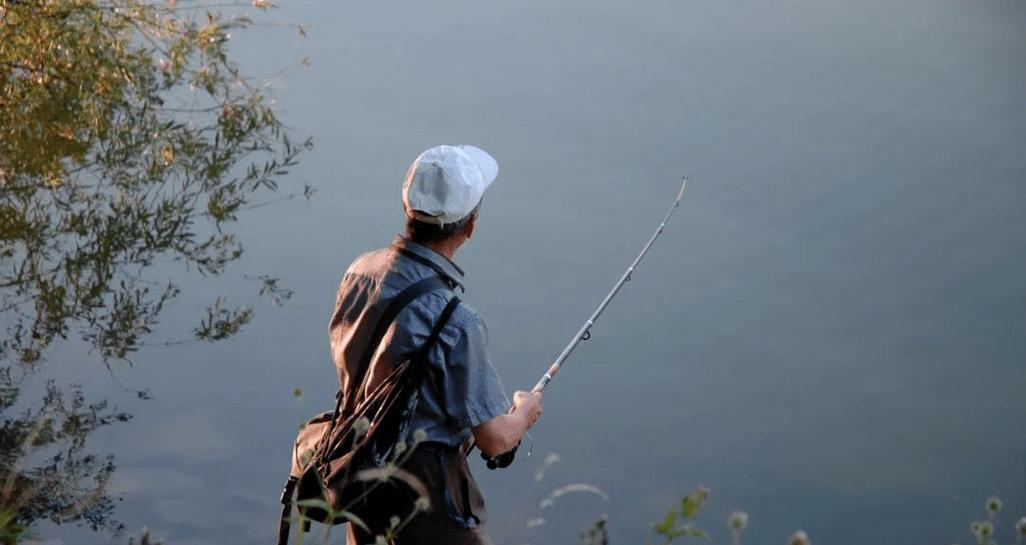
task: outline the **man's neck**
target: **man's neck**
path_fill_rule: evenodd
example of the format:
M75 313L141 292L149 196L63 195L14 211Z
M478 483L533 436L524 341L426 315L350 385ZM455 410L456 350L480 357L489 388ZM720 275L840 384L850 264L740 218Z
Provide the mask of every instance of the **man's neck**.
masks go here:
M452 260L455 253L465 239L459 236L455 236L445 240L425 242L423 245L446 257L447 259Z

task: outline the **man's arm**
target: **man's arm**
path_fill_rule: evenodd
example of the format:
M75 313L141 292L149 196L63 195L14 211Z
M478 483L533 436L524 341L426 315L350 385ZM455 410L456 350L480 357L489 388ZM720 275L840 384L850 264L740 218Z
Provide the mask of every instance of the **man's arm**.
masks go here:
M527 430L535 423L542 413L542 392L532 393L518 390L514 395L513 409L508 413L498 416L473 428L474 438L476 445L485 456L494 457L512 450L520 441Z

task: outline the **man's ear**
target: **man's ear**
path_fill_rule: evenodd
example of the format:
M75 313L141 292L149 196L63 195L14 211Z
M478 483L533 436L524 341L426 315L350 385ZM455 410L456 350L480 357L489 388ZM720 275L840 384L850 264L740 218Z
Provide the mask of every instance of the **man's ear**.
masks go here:
M476 224L478 218L478 214L476 212L468 221L464 229L464 234L467 240L472 237Z

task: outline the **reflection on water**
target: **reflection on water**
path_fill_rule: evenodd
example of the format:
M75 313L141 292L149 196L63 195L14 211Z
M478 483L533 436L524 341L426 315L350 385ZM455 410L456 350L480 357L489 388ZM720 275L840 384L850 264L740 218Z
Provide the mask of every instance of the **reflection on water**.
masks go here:
M242 253L241 242L227 229L261 192L273 192L305 146L293 146L275 114L264 89L250 85L226 55L225 45L232 30L247 26L245 20L213 18L203 23L178 15L174 9L125 3L117 11L65 4L17 3L4 11L4 88L0 145L0 284L8 334L0 343L0 355L31 365L54 339L78 332L104 360L127 357L155 324L163 307L180 292L175 282L161 278L190 269L206 276L219 274ZM199 339L228 337L249 315L217 305L196 332ZM176 266L154 274L153 264Z
M100 427L130 418L103 402L88 403L80 387L63 389L49 380L41 387L30 380L44 371L47 348L60 338L82 343L106 365L129 358L157 326L164 309L181 293L180 278L188 271L215 278L242 255L242 243L231 230L240 213L279 191L279 183L310 143L293 144L276 115L266 87L249 82L226 53L229 36L250 24L247 18L211 13L202 17L202 5L185 8L130 0L103 2L5 2L0 9L0 255L0 302L4 329L0 340L2 433L0 451L4 530L46 519L58 524L82 520L94 529L119 527L111 521L114 504L105 489L114 468L113 458L98 456L86 447L86 439ZM230 338L252 317L251 307L231 307L224 297L216 297L190 335L196 340L214 341ZM276 301L289 296L275 277L257 276L261 293ZM26 399L26 393L42 389L39 399Z
M12 523L28 525L37 520L46 519L59 523L78 521L94 529L121 530L121 525L112 519L115 503L105 489L115 468L113 456L99 457L87 450L87 437L98 428L130 419L130 415L109 407L106 401L88 403L80 387L62 391L52 382L46 382L41 402L20 402L23 377L14 376L19 370L6 367L0 370L0 408L3 412L3 426L0 430L0 462L3 468L0 501L4 534L8 534Z
M467 299L488 322L493 359L508 389L532 385L643 242L683 173L690 175L689 194L666 233L546 394L546 414L532 433L536 454L498 473L471 462L486 497L496 540L500 545L570 543L603 512L611 544L640 543L682 494L703 483L713 490L706 527L716 542L730 542L725 520L733 508L751 514L744 542L782 543L798 527L814 542L963 542L985 496L1001 495L1009 518L1026 510L1026 415L1019 409L1026 386L1026 214L1026 135L1025 6L1019 1L904 0L839 1L591 0L496 2L432 2L293 2L261 21L313 21L305 40L295 32L268 40L274 26L236 34L230 43L248 72L264 76L306 54L312 62L300 75L276 79L274 92L296 134L316 134L319 144L285 180L314 179L319 198L252 209L234 230L247 246L226 275L282 277L295 294L281 311L261 313L228 342L139 347L122 391L103 374L64 365L59 376L123 406L136 390L151 388L153 400L132 405L133 420L93 431L93 443L118 454L109 490L131 497L115 513L132 530L145 525L172 544L248 545L271 537L291 442L300 421L330 405L336 384L324 332L340 275L355 255L388 243L401 228L400 181L415 153L438 143L479 143L501 164L473 239L455 258L467 272ZM160 331L139 341L184 338L219 295L237 296L209 277L177 275L184 266L169 249L145 266L153 303L171 279L183 293L160 310ZM46 350L54 366L83 359L93 341L80 339L89 321L79 321ZM41 532L75 545L104 543L103 535L41 525ZM609 495L569 494L537 514L547 491L587 482ZM540 486L528 490L546 452L561 453ZM197 245L211 236L198 201ZM159 152L140 142L139 161ZM191 107L171 95L165 107ZM1 150L13 125L3 121Z

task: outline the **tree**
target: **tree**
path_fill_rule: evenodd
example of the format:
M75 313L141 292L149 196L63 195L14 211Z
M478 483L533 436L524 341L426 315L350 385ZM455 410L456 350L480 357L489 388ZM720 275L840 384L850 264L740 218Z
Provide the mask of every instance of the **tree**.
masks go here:
M311 142L294 145L275 114L266 88L249 83L226 53L231 32L251 25L250 19L203 9L203 4L170 2L160 5L134 0L0 0L0 307L6 319L6 336L0 343L0 359L13 357L24 364L35 363L54 339L68 336L73 328L107 361L127 357L152 329L164 305L180 292L174 281L157 281L147 272L156 261L176 260L204 275L217 275L243 252L240 243L228 229L257 194L279 192L279 180ZM219 299L195 336L205 339L226 338L250 318L249 308L227 309Z
M0 493L0 543L14 543L38 520L83 522L95 529L117 527L110 517L114 505L104 486L114 467L113 458L96 456L86 449L86 437L97 428L130 418L101 402L88 403L78 387L63 391L47 381L41 402L18 402L27 380L37 372L47 347L56 339L75 335L86 341L106 363L128 357L154 327L164 306L180 293L174 280L155 278L156 266L172 263L207 276L218 275L243 252L230 227L256 198L310 196L310 188L282 190L278 185L310 141L294 144L273 110L268 88L250 83L227 54L231 33L252 24L246 17L223 15L211 3L170 1L164 4L134 0L0 0L0 314L5 332L0 335ZM230 337L251 317L250 308L230 308L218 297L194 332L196 339L218 340ZM274 279L264 276L262 292L276 300L289 295ZM253 0L256 8L270 7L266 0Z
M111 519L115 501L106 492L106 485L115 468L113 456L98 456L86 450L86 438L96 429L113 423L127 421L131 416L110 407L106 401L87 403L80 388L74 387L63 393L51 380L46 383L42 402L38 408L27 408L13 416L8 413L18 402L21 389L18 378L13 376L11 367L0 369L0 407L6 412L0 422L0 543L14 542L34 521L46 518L56 523L77 522L87 524L91 529L121 530L120 524Z

